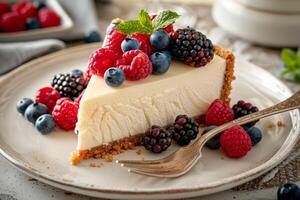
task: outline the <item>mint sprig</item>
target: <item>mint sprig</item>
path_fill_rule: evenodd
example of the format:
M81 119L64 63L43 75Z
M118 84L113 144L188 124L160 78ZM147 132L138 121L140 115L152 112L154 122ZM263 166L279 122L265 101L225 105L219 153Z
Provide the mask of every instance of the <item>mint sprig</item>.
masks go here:
M131 20L124 22L120 23L116 28L117 30L122 32L127 35L130 35L134 33L151 34L155 31L161 28L167 27L169 25L174 23L179 16L176 12L168 11L164 11L160 12L158 16L152 21L150 20L148 12L145 10L141 10L138 15L136 20Z
M290 49L283 49L281 53L282 60L285 66L285 68L281 74L282 77L286 79L292 80L297 82L300 83L300 47L299 47L297 52L294 51Z

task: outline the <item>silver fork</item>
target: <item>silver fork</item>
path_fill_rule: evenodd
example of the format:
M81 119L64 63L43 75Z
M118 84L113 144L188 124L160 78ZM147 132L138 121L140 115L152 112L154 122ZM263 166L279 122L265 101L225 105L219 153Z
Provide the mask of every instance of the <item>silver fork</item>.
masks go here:
M121 164L121 166L130 168L128 171L144 175L152 176L157 177L178 177L183 175L187 173L197 162L201 157L201 151L204 146L206 142L218 134L231 127L235 125L242 125L256 120L276 114L300 108L300 91L299 91L293 95L289 98L282 102L270 107L260 111L248 115L229 122L225 124L215 128L204 135L198 138L192 145L185 147L180 148L173 153L166 157L161 159L155 160L117 160L116 162Z

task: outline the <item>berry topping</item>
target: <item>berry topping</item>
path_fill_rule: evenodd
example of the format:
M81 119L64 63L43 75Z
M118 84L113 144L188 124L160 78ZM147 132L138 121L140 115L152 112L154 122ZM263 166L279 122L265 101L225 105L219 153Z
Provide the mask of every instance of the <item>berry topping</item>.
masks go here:
M71 75L78 77L82 76L83 78L84 74L83 71L78 69L75 69L71 71Z
M38 14L39 20L41 27L45 28L48 27L59 26L61 21L60 16L53 10L48 8L44 8L40 10Z
M93 74L103 77L106 70L111 67L115 66L116 61L118 57L112 49L104 48L100 48L92 54L91 55L89 59L89 66L88 66Z
M84 74L85 80L85 81L86 86L89 82L93 74L92 73L91 67L88 67L85 72Z
M6 2L0 2L0 16L5 13L9 12L10 11L10 7L8 3Z
M170 59L167 54L160 52L154 52L150 57L150 59L152 63L153 69L152 73L155 74L162 74L167 72L170 66Z
M79 105L83 95L84 91L76 98L75 98L74 102L78 104Z
M246 131L240 126L236 125L224 131L220 139L222 149L227 156L231 158L240 158L246 155L249 150L250 152L252 145L252 143L250 138Z
M45 114L41 116L36 120L35 126L39 132L43 134L43 135L46 134L50 133L55 127L56 125L54 118L53 119L52 115L48 114Z
M85 88L86 87L86 83L85 79L81 76L76 76L68 73L66 74L59 74L55 75L52 81L51 86L58 91L62 98L63 97L68 97L72 99L78 97Z
M71 99L67 98L63 98L58 100L52 112L52 116L54 117L55 121L59 127L67 131L70 130L74 129L77 121L77 117L79 105L78 104L71 101Z
M292 183L286 183L278 188L277 195L277 200L299 200L300 198L300 190L298 186L296 184Z
M189 117L185 115L180 115L176 117L175 122L168 130L173 134L173 138L177 143L178 145L183 146L188 145L192 139L193 141L197 136L199 131L199 127L198 123L194 121L194 119Z
M254 146L260 142L262 138L262 133L260 129L256 127L252 127L246 130L251 139L252 143L252 146Z
M24 115L27 120L34 124L35 124L36 121L41 115L48 114L48 110L46 106L44 104L38 103L34 103L30 105L29 105L26 110Z
M174 31L173 24L169 24L169 25L163 28L160 29L167 31L166 32L170 33ZM152 22L157 16L156 14L149 14L149 17Z
M214 48L212 42L208 39L207 39L205 35L189 27L188 27L184 29L179 29L175 31L177 32L172 33L171 37L173 40L173 45L172 50L173 56L179 60L184 62L189 65L196 67L200 67L205 65L211 61L213 59L214 55Z
M166 31L162 30L158 30L151 34L150 38L150 42L153 47L158 50L163 50L168 48L171 42L171 39L169 35Z
M125 38L121 44L122 51L125 52L132 50L138 50L140 48L140 44L137 39L133 38Z
M258 111L259 109L255 106L254 106L250 103L246 103L245 101L241 100L239 100L232 108L234 112L234 118L236 119L247 115ZM243 125L243 127L248 128L249 128L255 125L259 120L256 121L247 123L248 124Z
M120 57L122 54L121 44L126 37L126 35L125 34L114 29L110 33L106 35L106 39L105 39L103 47L110 49L115 54L114 57Z
M18 3L17 3L13 6L12 10L18 14L24 19L32 17L36 17L38 12L38 11L34 5L30 2L26 1L22 1Z
M124 81L125 80L125 76L123 70L115 67L113 67L108 69L107 69L104 75L105 83L106 81L107 85L114 87L120 86Z
M215 136L206 143L206 146L211 149L215 150L220 148L221 144L220 145L220 140L221 134L219 134ZM209 126L205 128L202 134L204 135L205 134L213 129L217 127L218 126L211 125L213 126Z
M36 19L38 18L27 18L26 21L26 28L27 30L36 29L40 28L40 25L38 20Z
M160 52L167 56L168 61L171 63L172 57L172 55L170 51L165 50Z
M25 111L29 105L30 105L34 103L33 100L32 100L28 98L22 98L22 99L18 101L16 107L18 112L22 114L23 116L25 112Z
M24 19L19 15L13 12L9 12L2 15L1 14L0 21L0 29L5 32L14 32L21 31L25 30L25 26L26 27Z
M146 150L151 151L155 153L160 153L163 151L164 151L171 145L172 141L172 133L158 126L152 126L148 132L147 130L147 132L143 139L143 142L142 142Z
M151 47L150 39L150 35L146 34L135 33L131 35L131 38L133 38L137 39L140 44L140 48L139 49L148 55L150 55L154 50L152 46Z
M230 121L234 119L234 115L233 111L226 103L221 100L220 100L216 99L218 100L213 101L209 107L207 112L206 115L206 124L209 125L214 125L218 126Z
M118 62L118 68L122 69L124 71L126 79L129 80L133 80L131 81L143 79L150 75L152 72L152 64L149 58L146 54L139 50L132 50L124 53L122 57Z
M101 39L100 35L98 31L93 31L91 32L87 35L84 37L84 41L87 43L100 42L101 40Z
M46 8L48 6L45 4L46 3L41 1L37 0L39 1L35 1L34 0L33 5L39 10L43 8Z
M36 102L39 103L43 104L47 106L49 112L51 113L55 105L57 100L61 98L59 92L51 87L46 87L39 89L37 92L35 99Z

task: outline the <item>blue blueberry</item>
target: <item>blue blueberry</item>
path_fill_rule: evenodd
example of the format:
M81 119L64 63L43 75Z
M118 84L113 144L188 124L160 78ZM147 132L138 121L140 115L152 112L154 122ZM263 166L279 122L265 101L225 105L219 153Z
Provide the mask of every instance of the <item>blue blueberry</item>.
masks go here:
M78 77L80 77L84 75L84 72L83 71L78 69L75 69L71 71L71 75Z
M26 21L26 29L30 30L35 29L39 29L40 27L40 26L39 22L37 18L27 18Z
M295 184L293 183L286 183L278 188L277 193L277 200L299 200L300 198L300 191L299 187Z
M125 38L121 44L122 51L124 52L132 50L136 50L140 48L140 43L134 38Z
M166 54L159 52L154 52L150 57L150 61L151 59L153 69L152 73L157 75L162 74L167 72L170 66L170 62L168 56Z
M52 115L48 114L43 114L45 115L41 115L36 121L35 126L39 132L43 134L47 134L49 133L55 128L56 124L54 118L53 119Z
M118 23L112 23L107 27L106 32L106 34L108 34L120 24Z
M34 1L33 3L35 7L39 10L43 8L46 8L47 6L45 2L41 1Z
M161 53L165 54L167 57L170 63L172 59L172 55L170 51L164 50L165 51L161 51Z
M220 142L220 138L221 134L219 134L217 135L211 139L206 143L206 146L211 149L215 150L219 149L221 145ZM213 129L217 127L218 126L211 125L213 126L209 126L205 128L202 134L205 134Z
M22 99L18 101L16 107L18 112L22 114L23 116L25 112L25 111L29 105L31 105L33 102L34 101L28 98L22 98Z
M120 69L115 67L114 67L107 69L105 72L104 77L105 81L107 84L108 85L114 87L120 86L125 80L125 76L123 70Z
M164 50L168 48L171 42L171 39L169 35L166 31L162 30L158 30L151 34L150 38L150 42L153 47L158 50Z
M252 127L246 130L251 139L252 143L252 146L254 146L260 142L262 138L262 133L260 129L256 127Z
M100 42L101 40L101 39L100 35L98 31L93 31L91 32L87 35L85 36L84 41L87 43Z
M27 107L27 108L24 115L25 115L25 118L32 123L35 124L35 123L38 118L39 117L44 114L48 114L48 110L46 106L43 104L38 103L34 103Z

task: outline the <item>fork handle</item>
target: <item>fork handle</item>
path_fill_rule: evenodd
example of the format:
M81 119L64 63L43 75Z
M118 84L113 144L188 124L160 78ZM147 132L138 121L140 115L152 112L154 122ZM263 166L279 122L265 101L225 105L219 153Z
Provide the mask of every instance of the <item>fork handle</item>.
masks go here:
M199 138L194 142L192 146L197 146L201 150L205 143L215 136L227 129L235 125L242 125L256 120L276 114L300 108L300 90L293 95L287 99L275 105L257 112L253 113L237 119L231 121L215 128Z

